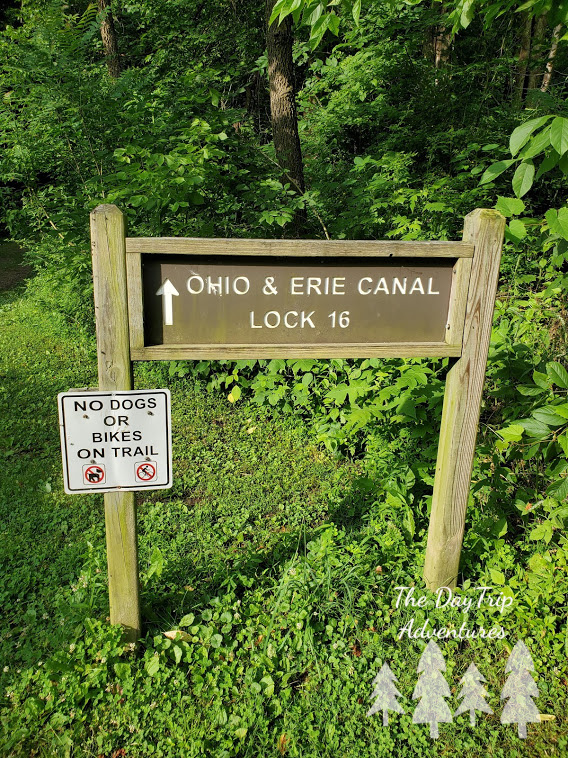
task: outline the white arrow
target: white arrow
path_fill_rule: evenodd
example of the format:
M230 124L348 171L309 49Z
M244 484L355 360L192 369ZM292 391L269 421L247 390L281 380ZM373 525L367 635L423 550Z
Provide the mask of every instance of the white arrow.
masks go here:
M163 305L164 325L173 325L173 309L172 305L173 301L173 296L177 296L180 294L168 278L167 278L155 294L158 296L164 296Z

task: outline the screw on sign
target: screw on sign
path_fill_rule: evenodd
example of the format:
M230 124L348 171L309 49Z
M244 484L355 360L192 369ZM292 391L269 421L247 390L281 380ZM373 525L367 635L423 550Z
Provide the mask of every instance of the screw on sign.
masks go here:
M91 465L85 467L83 472L84 480L88 484L103 484L105 481L105 471L104 466L100 465Z
M145 462L136 465L136 476L138 480L143 481L149 481L153 480L156 476L156 465L152 462Z

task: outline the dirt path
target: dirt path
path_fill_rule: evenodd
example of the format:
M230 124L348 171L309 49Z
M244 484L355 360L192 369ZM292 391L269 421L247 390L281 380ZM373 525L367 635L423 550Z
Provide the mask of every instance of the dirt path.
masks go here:
M0 242L0 291L4 291L12 288L33 274L31 266L22 263L23 255L23 251L16 243L10 243Z

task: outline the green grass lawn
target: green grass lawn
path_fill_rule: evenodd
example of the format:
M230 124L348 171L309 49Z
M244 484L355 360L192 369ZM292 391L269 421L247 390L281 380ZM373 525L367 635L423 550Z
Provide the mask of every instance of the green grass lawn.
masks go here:
M0 401L3 437L0 455L0 600L1 754L8 756L173 756L386 756L395 755L542 756L567 754L567 552L561 544L548 550L519 533L495 534L492 549L468 560L470 586L460 597L476 598L475 585L492 585L494 594L515 598L507 612L485 606L464 615L460 608L429 610L396 607L397 587L415 585L419 594L427 523L425 505L418 504L410 527L406 511L373 479L373 465L333 457L314 445L312 430L294 415L279 419L245 401L230 405L223 392L208 392L193 380L168 378L166 366L148 364L136 366L136 387L170 387L172 394L174 488L139 495L139 552L145 637L137 651L121 643L119 629L109 627L102 495L67 496L63 491L56 393L96 384L96 355L93 337L71 310L55 307L61 295L39 276L27 289L4 294L0 314ZM440 640L451 695L444 699L453 713L461 702L459 680L473 661L487 680L487 701L495 714L478 713L474 729L467 713L439 726L440 738L431 740L428 724L412 724L417 666L426 641L398 639L399 629L413 617L420 628L429 617L430 627L504 627L505 639ZM516 724L501 725L499 693L504 684L506 659L517 640L524 639L534 659L539 712L555 718L527 725L528 739L518 739ZM395 674L404 714L389 713L389 726L382 726L382 713L367 718L373 679L385 660ZM488 514L476 505L469 516L468 534L482 534Z

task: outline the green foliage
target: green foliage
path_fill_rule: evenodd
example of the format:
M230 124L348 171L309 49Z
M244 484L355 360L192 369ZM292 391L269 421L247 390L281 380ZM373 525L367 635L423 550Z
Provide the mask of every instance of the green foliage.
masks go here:
M300 130L308 190L302 197L284 182L270 143L262 3L145 2L113 3L124 72L115 83L108 78L94 4L25 3L0 36L0 198L2 231L24 242L38 274L26 292L4 295L0 312L3 435L0 486L2 584L0 634L2 751L12 756L107 755L309 755L549 754L566 752L564 679L566 675L568 377L565 293L568 241L565 43L561 42L552 87L521 115L511 100L517 62L519 2L389 3L352 4L279 2L275 14L294 13ZM421 644L396 638L408 619L457 628L469 617L459 609L396 608L393 586L420 585L447 361L389 360L198 361L136 366L137 386L170 386L174 402L175 485L171 491L151 494L139 502L140 560L145 637L137 652L126 648L108 625L103 522L100 497L68 498L61 488L56 392L96 383L87 213L99 202L116 202L128 216L130 234L238 237L288 236L296 209L307 209L306 237L427 240L460 238L463 216L476 207L496 207L508 221L465 535L459 597L475 597L475 586L490 585L515 602L505 615L485 607L474 614L479 625L502 624L509 636L501 643L447 641L444 652L453 684L473 659L487 677L490 694L498 692L506 645L522 637L534 653L542 696L538 707L558 720L536 726L526 749L495 720L479 721L475 732L449 725L436 745L405 717L394 716L390 729L362 717L378 665L388 659L406 699L412 693ZM455 24L461 29L435 67L432 36ZM541 0L523 6L535 17L547 7ZM548 22L558 21L563 4L554 4Z
M277 22L279 24L290 14L297 25L300 21L310 28L309 42L312 49L318 47L328 29L333 35L338 36L343 15L358 24L361 11L361 0L330 0L326 2L319 0L277 0L274 6L269 19L270 24Z
M429 737L406 716L394 717L389 729L364 718L374 674L385 659L396 674L404 708L411 698L422 644L397 637L413 616L417 625L461 627L462 623L505 628L506 641L443 642L448 681L454 686L473 659L488 679L489 701L495 711L508 650L521 637L534 657L541 692L537 707L557 720L534 728L530 750L541 753L564 744L565 621L568 557L562 527L566 509L552 497L523 501L523 468L512 486L520 498L509 506L511 463L498 456L510 455L516 442L499 451L494 435L483 435L474 477L478 486L469 510L464 571L469 575L456 597L477 601L481 584L514 601L504 614L486 605L468 615L457 607L422 609L396 605L397 585L420 586L421 560L426 542L427 510L419 480L411 473L433 439L405 438L406 421L392 421L391 441L376 433L369 439L366 458L357 464L332 458L321 452L296 418L273 419L242 397L234 406L185 377L171 380L177 476L173 490L151 494L139 502L140 560L146 634L137 651L121 642L119 630L108 626L103 523L100 496L71 497L62 493L56 403L37 404L37 397L53 397L60 390L94 381L93 339L66 325L43 273L25 297L6 297L0 311L0 352L7 390L0 399L9 445L1 463L0 508L7 538L0 544L1 558L8 567L1 597L2 704L2 749L7 756L110 755L119 749L134 755L272 755L283 746L290 755L321 755L331 747L370 758L379 751L407 756L433 754ZM484 420L490 420L494 401L504 397L512 420L516 410L507 392L518 394L536 407L560 406L568 385L565 364L546 358L527 395L505 381L507 370L517 374L526 357L517 355L522 318L504 328L515 306L500 306ZM479 720L475 732L453 725L440 733L439 750L477 754L494 744L494 751L518 751L517 739L495 719ZM270 367L276 376L311 377L308 386L324 384L320 362L304 360ZM167 384L165 366L145 364L136 368L137 387ZM394 361L385 370L422 390L421 365ZM334 366L342 383L356 387L367 367ZM24 362L30 361L28 381L21 381ZM330 399L341 408L343 388ZM536 340L534 328L523 337Z

